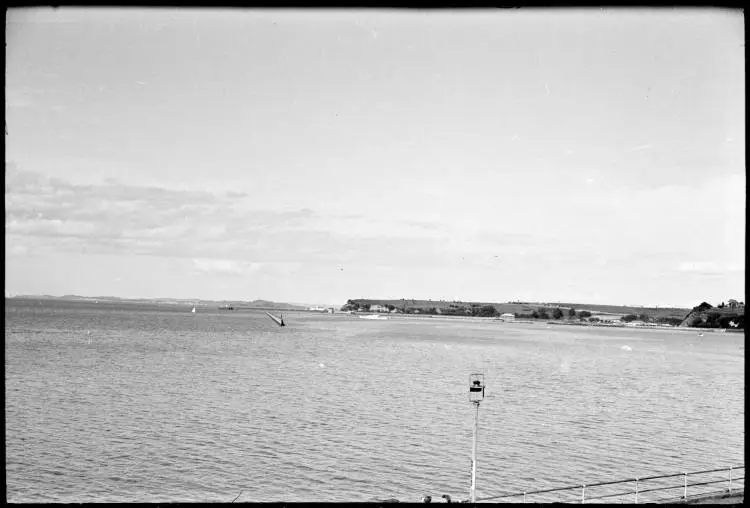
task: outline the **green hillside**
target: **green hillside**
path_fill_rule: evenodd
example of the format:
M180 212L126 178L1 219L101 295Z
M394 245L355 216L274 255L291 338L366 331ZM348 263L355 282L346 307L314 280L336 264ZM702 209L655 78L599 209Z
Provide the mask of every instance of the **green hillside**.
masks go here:
M576 316L579 311L587 311L593 314L599 314L632 315L654 321L670 322L677 324L686 318L691 309L686 308L668 308L624 306L572 303L511 302L502 303L492 302L403 299L362 299L349 299L341 310L365 310L377 306L385 307L390 310L395 309L400 312L408 314L428 314L481 316L488 317L498 316L504 313L511 313L519 317L534 319L546 319L553 316L554 310L560 308L565 318L572 317L569 310L573 309Z
M715 328L729 328L744 329L744 302L738 302L731 300L732 304L726 306L723 302L719 306L715 307L704 301L699 305L693 308L680 325L682 327Z

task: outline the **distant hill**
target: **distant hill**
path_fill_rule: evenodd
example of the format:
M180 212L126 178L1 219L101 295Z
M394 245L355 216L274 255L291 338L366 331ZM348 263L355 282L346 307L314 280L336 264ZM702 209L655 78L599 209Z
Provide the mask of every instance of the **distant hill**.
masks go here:
M305 306L262 300L247 301L231 300L223 300L219 301L211 300L205 300L196 298L190 299L164 298L124 298L112 296L98 296L92 297L73 295L54 296L48 295L17 295L13 298L26 299L76 301L89 301L127 303L143 303L173 305L196 305L214 307L225 307L230 306L236 308L293 310L306 310Z
M287 309L292 310L306 310L307 307L298 305L285 303L275 302L263 300L255 300L246 304L241 302L237 305L241 307L260 308Z

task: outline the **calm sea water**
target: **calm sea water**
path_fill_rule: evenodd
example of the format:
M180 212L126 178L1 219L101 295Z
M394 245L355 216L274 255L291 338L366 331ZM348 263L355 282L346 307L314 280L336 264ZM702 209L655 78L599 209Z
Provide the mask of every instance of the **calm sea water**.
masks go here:
M345 315L286 313L287 327L279 329L262 312L213 310L150 306L5 300L5 389L7 497L11 502L190 501L282 501L368 501L392 497L415 502L422 495L465 497L469 486L473 411L468 399L468 374L484 372L488 392L480 411L477 494L479 498L498 493L744 464L744 335L676 331L608 329L439 319L398 318L374 322Z

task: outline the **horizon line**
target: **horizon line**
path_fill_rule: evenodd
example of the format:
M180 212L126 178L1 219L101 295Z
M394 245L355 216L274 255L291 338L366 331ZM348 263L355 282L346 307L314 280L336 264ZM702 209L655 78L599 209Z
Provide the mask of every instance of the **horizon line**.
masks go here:
M61 295L46 293L38 294L15 293L6 291L4 296L8 298L21 297L42 297L46 296L57 298L72 297L98 299L113 298L124 300L172 300L195 301L226 302L245 302L264 301L294 305L304 306L313 304L273 300L262 298L245 299L235 298L220 299L193 297L173 297L169 296L153 297L127 297L112 295L99 295L91 296L68 293ZM585 305L610 306L641 308L664 308L689 309L695 306L685 305L663 304L652 305L640 304L606 303L569 302L558 299L553 301L530 301L523 301L524 304L531 304L560 305L564 304ZM504 301L494 301L451 299L407 298L381 298L359 297L346 299L350 300L384 300L397 301L402 300L450 302L457 301L464 303L486 303L509 304L513 302L512 300ZM345 305L345 302L335 305ZM322 305L320 302L314 305ZM698 305L706 300L702 300ZM520 302L523 300L514 300Z

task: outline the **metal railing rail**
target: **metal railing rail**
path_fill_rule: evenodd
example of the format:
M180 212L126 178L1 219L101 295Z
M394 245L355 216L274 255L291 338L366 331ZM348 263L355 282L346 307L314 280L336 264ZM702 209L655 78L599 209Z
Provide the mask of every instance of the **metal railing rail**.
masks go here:
M580 489L580 497L577 502L583 503L600 499L609 499L619 497L632 497L632 502L638 503L638 496L646 493L682 489L682 494L678 499L688 499L688 487L698 487L721 484L727 484L727 488L718 491L704 492L693 492L694 495L706 495L730 492L737 488L744 489L744 475L740 477L736 476L737 470L745 470L745 465L706 470L660 475L655 475L617 480L536 490L510 493L504 493L475 499L478 502L523 497L523 503L527 501L527 496L569 491ZM631 483L633 487L625 491L594 496L586 496L586 490L597 487L618 485ZM682 482L678 485L659 486L646 489L641 488L643 482L673 478L682 477ZM728 472L728 478L714 479L691 483L687 482L689 476L703 475L722 472ZM677 497L673 496L668 499L674 499Z

